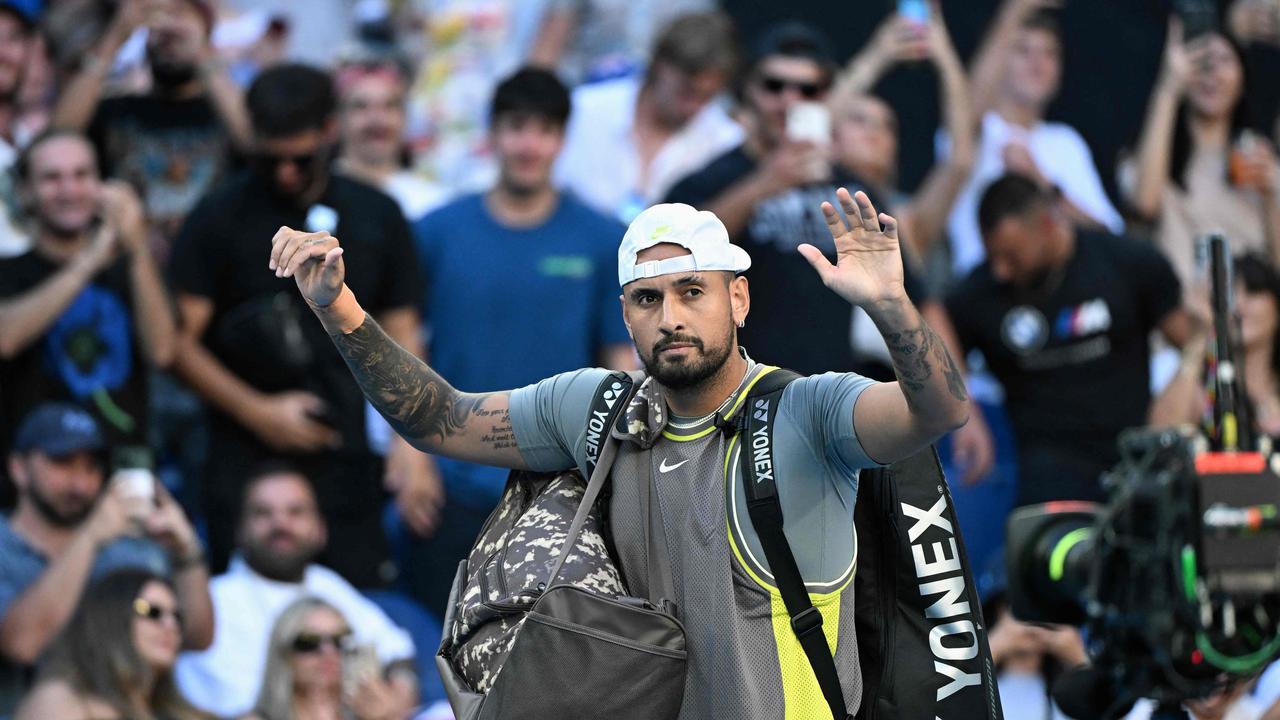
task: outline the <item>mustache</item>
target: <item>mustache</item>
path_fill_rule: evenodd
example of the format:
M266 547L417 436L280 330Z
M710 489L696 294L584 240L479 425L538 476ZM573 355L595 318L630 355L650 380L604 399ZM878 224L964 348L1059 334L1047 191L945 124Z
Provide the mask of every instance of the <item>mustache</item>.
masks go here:
M682 344L691 345L701 352L704 349L702 341L695 336L678 334L673 334L662 339L653 345L653 353L656 355L670 346L676 344Z

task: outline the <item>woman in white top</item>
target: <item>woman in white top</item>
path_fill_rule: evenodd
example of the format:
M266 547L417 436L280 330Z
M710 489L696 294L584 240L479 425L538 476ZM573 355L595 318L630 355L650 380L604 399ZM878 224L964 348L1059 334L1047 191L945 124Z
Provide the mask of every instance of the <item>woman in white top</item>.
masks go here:
M1156 239L1184 283L1194 278L1194 238L1209 231L1223 231L1230 239L1233 252L1259 252L1273 260L1280 258L1280 186L1275 153L1264 136L1246 130L1244 67L1239 49L1223 34L1209 32L1184 43L1180 22L1171 21L1163 63L1149 106L1136 158L1122 173L1121 185L1133 210L1156 224Z

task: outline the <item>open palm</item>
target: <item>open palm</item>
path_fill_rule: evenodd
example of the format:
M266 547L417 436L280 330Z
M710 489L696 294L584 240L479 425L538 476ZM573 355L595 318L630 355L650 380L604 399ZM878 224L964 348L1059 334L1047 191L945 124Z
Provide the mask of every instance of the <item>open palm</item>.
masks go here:
M886 300L896 300L904 297L903 266L895 219L884 213L878 215L866 194L860 191L851 196L847 189L839 188L836 197L851 225L847 225L830 202L822 203L822 210L835 243L837 257L834 265L814 246L805 243L798 250L815 268L825 285L851 303L865 307Z

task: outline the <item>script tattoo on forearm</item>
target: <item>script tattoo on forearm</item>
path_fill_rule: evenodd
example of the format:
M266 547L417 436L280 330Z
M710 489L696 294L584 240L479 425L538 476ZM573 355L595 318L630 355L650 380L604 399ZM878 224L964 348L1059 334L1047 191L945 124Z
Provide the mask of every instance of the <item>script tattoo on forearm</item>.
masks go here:
M885 339L891 354L895 371L909 406L914 411L919 410L918 397L924 390L936 367L940 368L950 393L955 400L964 401L968 399L966 386L962 375L946 347L930 327L922 321L917 328L898 332L886 333Z
M460 432L472 417L485 417L491 422L491 428L485 437L485 443L497 447L511 447L514 443L508 411L480 408L487 396L460 393L420 359L393 341L372 318L366 315L364 322L353 332L332 336L335 344L370 402L384 415L395 430L407 438L420 439L437 438L441 441Z

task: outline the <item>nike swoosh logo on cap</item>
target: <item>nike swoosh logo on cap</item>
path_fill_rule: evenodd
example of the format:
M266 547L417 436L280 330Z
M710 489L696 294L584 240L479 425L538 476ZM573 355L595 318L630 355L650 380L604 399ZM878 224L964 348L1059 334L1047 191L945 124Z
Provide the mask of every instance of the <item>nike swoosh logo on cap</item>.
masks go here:
M659 469L660 473L667 473L680 467L689 461L689 459L680 462L669 466L667 464L667 459L664 458L660 464Z

